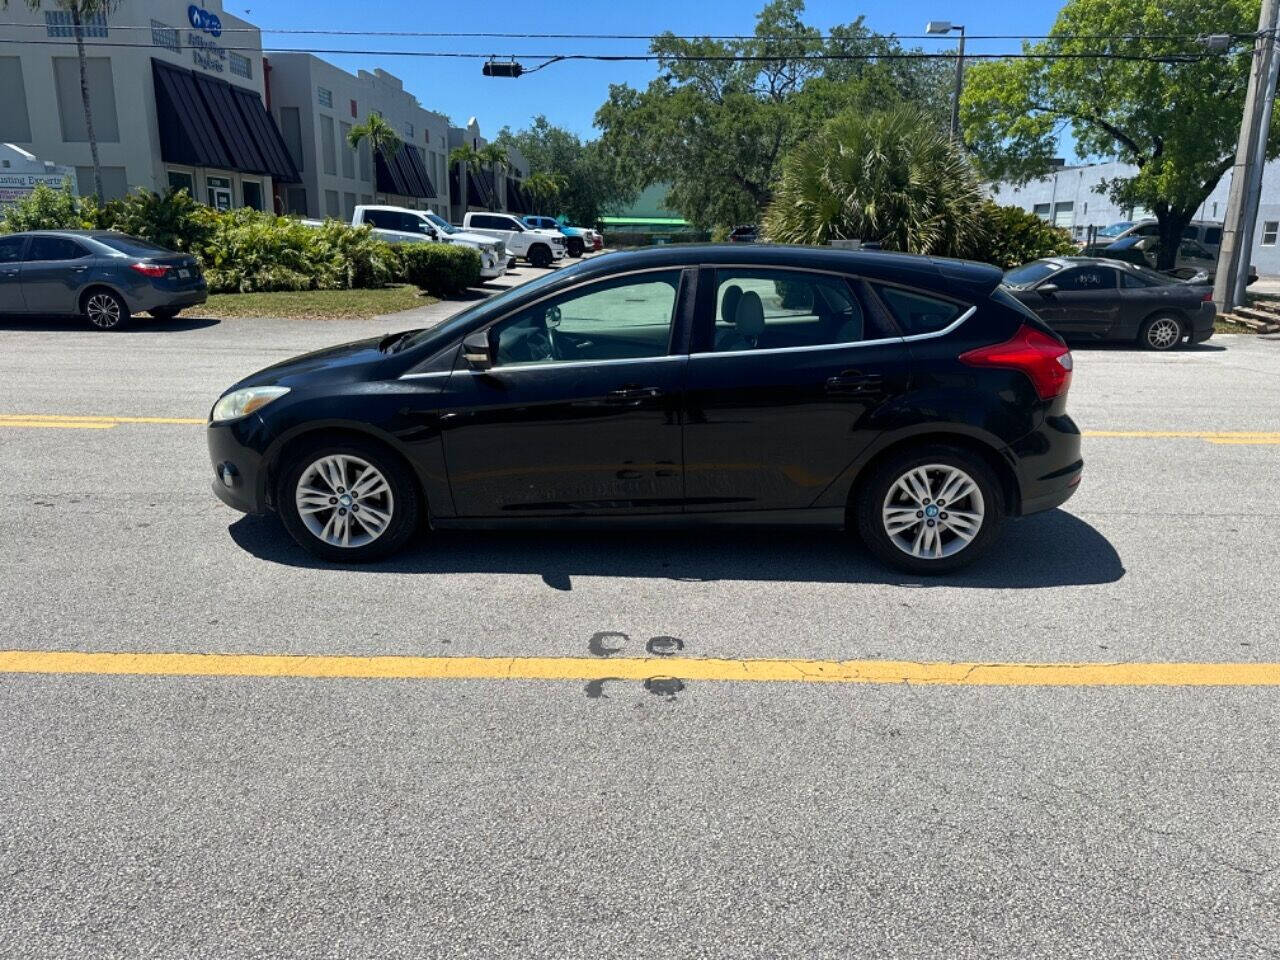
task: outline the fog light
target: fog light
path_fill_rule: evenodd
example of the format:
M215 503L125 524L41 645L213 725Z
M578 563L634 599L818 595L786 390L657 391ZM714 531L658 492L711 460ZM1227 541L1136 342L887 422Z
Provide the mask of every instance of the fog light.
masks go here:
M230 488L234 487L239 472L231 462L225 462L218 466L218 475L225 487Z

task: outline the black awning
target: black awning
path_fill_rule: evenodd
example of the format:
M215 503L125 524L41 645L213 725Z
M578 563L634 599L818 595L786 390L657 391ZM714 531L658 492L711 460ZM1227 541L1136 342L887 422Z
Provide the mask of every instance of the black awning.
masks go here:
M225 81L152 59L162 158L165 162L271 176L285 182L300 182L300 177L286 149L278 129L255 92L235 86Z
M399 150L389 156L386 151L380 149L376 152L375 161L375 187L378 192L406 196L411 195L408 184L405 180L399 163L396 161Z
M301 182L301 178L279 130L260 97L253 91L240 87L232 87L236 103L264 161L266 172L279 182L294 183Z
M478 178L475 171L468 169L467 174L469 203L476 204L486 207L497 206L490 201L491 194L483 177L483 171Z
M524 189L521 183L514 178L508 177L506 181L506 187L507 207L510 212L523 215L531 212Z
M450 196L460 201L461 199L461 189L457 164L449 164L449 186Z
M196 85L195 76L190 71L153 59L152 63L162 160L166 162L193 166L226 169L231 168L231 162Z
M401 143L399 149L390 154L380 150L377 155L376 176L376 189L380 192L424 199L437 199L437 194L426 170L422 155L415 145Z
M401 150L401 154L406 171L411 183L418 187L422 192L413 195L425 199L437 199L437 193L427 171L421 149L413 145L406 145L406 148Z

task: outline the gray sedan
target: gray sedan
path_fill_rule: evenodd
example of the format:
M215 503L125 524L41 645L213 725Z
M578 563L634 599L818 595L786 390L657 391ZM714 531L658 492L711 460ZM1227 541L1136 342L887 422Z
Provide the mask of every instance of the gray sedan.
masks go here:
M97 329L112 330L128 322L132 315L144 311L159 319L172 319L184 308L205 302L208 288L196 259L114 231L34 231L0 236L0 314L81 315Z

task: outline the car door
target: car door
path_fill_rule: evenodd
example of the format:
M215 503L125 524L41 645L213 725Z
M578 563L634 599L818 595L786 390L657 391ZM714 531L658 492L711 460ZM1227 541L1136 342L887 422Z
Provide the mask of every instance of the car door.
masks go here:
M1080 336L1103 336L1115 325L1120 309L1117 272L1114 268L1099 264L1087 264L1063 270L1035 287L1036 298L1029 305L1052 328L1059 333Z
M719 266L702 270L685 397L685 483L687 512L795 510L810 507L877 436L876 413L908 389L910 376L908 347L870 302L862 284L839 275L801 270Z
M514 223L509 217L487 214L475 214L472 218L473 225L482 229L484 233L504 241L509 247L512 243L517 231Z
M481 372L459 365L449 377L444 402L449 411L442 420L445 455L455 510L459 517L517 518L544 515L606 515L622 513L679 513L683 497L680 409L685 356L672 351L672 332L677 321L685 270L667 268L591 282L544 298L496 321L486 331L495 365Z
M34 313L71 314L79 312L78 297L93 261L93 253L83 244L74 238L54 235L36 235L31 237L25 256L21 272L21 286L26 311Z
M22 294L20 277L23 251L27 241L26 237L22 235L0 237L0 313L20 313L25 311L24 299Z

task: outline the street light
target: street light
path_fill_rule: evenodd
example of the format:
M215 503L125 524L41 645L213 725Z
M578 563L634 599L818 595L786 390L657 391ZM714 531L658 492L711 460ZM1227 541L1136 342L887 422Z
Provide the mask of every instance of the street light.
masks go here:
M959 105L963 84L965 40L965 27L948 21L929 21L926 26L926 33L932 35L947 35L954 31L959 31L959 41L957 55L955 85L951 116L951 135L953 139L959 138Z

